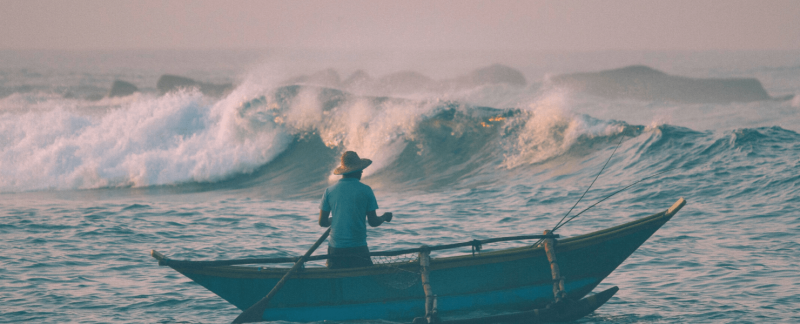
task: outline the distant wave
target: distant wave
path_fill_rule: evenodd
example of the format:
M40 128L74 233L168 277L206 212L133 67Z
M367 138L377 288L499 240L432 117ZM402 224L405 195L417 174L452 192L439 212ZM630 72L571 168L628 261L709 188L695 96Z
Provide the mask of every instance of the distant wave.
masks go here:
M476 107L448 101L415 101L383 97L359 97L329 88L289 86L265 91L243 87L221 100L213 101L196 91L182 91L159 97L143 95L101 112L81 108L75 101L53 100L44 107L5 113L0 124L0 134L5 140L0 148L3 177L0 185L1 191L60 190L117 187L139 187L221 182L247 175L275 177L270 170L279 169L283 175L294 178L312 175L319 181L327 181L327 174L335 166L339 152L352 149L375 161L366 176L372 175L391 165L394 173L381 175L404 183L423 176L462 174L486 165L510 168L542 161L565 152L581 137L604 136L621 130L618 122L609 124L583 116L575 116L539 107L528 110ZM466 165L470 161L482 161Z
M473 106L453 101L356 96L336 89L305 86L288 86L264 90L257 86L244 84L222 99L211 99L196 91L180 91L159 97L146 95L108 99L106 110L91 109L97 102L54 99L42 103L14 104L24 108L5 111L0 120L0 192L163 186L200 186L207 190L238 189L258 186L267 191L302 194L326 185L334 179L330 174L343 150L354 150L375 161L365 174L376 186L429 189L452 186L471 178L484 178L502 181L505 172L534 167L552 161L575 159L618 141L621 136L636 138L648 129L643 126L629 125L623 121L603 120L570 112L561 95L544 95L529 105L507 109ZM660 138L646 140L647 152L682 149L703 133L663 124L654 128ZM769 140L796 142L794 132L776 128L736 130L729 141L738 147Z

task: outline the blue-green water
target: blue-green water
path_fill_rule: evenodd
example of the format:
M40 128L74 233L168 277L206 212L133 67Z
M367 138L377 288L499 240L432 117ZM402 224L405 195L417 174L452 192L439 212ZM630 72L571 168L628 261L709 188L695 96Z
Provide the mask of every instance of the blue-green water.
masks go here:
M317 225L318 201L342 150L355 150L374 161L362 180L375 189L381 212L393 211L392 223L368 230L371 250L388 250L503 236L537 234L555 224L579 198L620 142L606 169L576 209L580 210L622 187L662 171L669 170L608 199L560 229L560 235L572 236L612 226L663 210L683 196L689 204L598 287L620 286L620 292L608 303L581 323L688 323L749 322L792 323L800 321L800 261L800 100L702 104L605 99L549 88L548 75L644 64L675 74L697 77L757 77L772 95L800 94L800 56L795 53L592 53L562 55L500 56L496 59L523 72L527 86L492 85L387 93L392 99L376 99L369 93L340 94L308 85L297 89L289 101L279 101L283 79L333 66L346 74L360 68L376 75L408 68L443 80L495 62L484 57L449 61L445 55L407 63L375 56L361 61L342 54L320 64L313 55L288 57L267 53L174 52L113 53L1 52L0 67L0 322L179 322L202 323L229 322L240 313L235 307L167 267L161 267L148 255L151 248L178 259L214 259L265 256L294 256L304 253L323 231ZM234 83L234 91L220 98L190 91L159 96L154 83L162 73L182 74L207 82ZM128 97L100 99L115 78L134 82L143 92ZM508 247L510 243L484 247L490 249Z

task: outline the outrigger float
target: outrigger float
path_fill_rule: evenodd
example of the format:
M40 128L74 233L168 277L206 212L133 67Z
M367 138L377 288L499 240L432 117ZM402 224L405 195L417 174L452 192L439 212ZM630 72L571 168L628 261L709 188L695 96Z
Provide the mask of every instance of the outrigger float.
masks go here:
M589 296L592 290L654 233L680 210L686 203L682 197L667 210L625 224L586 234L562 239L548 231L541 235L518 236L412 249L370 253L375 257L389 257L412 253L418 254L412 261L377 264L369 267L345 269L329 269L322 267L302 267L305 261L328 259L327 255L309 256L327 236L327 231L304 256L297 258L265 258L211 261L193 261L173 260L154 250L150 253L163 266L169 266L244 311L234 322L250 322L279 320L297 322L364 320L384 320L419 323L457 323L462 324L512 322L541 323L571 321L584 317L602 305L618 291L617 286ZM503 241L517 241L539 239L538 244L480 253L481 245ZM429 252L472 245L473 252L466 255L432 258ZM275 263L296 263L292 268L276 268L260 266L240 266ZM476 311L485 314L475 318Z

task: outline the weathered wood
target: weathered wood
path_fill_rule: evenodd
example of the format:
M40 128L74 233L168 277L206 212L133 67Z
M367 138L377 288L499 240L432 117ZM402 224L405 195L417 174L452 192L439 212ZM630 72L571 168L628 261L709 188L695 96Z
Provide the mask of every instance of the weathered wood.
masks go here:
M685 199L682 197L677 201L667 210L666 214L670 216L673 215L683 207L686 203Z
M433 296L433 300L432 304L433 306L432 311L433 317L431 318L435 318L437 322L439 322L438 311L438 304L437 295L434 294Z
M156 259L160 261L166 258L165 257L162 253L161 253L155 250L151 250L151 256Z
M428 323L433 323L438 321L436 306L436 297L433 292L430 282L430 250L423 246L419 255L421 274L421 281L426 298L425 305L425 321Z
M556 257L555 252L555 240L551 238L544 239L544 246L547 257L550 264L553 281L554 285L553 290L555 301L557 303L566 298L566 295L564 285L564 278L560 275L560 271L558 266ZM544 235L550 235L552 231L548 230L544 230Z

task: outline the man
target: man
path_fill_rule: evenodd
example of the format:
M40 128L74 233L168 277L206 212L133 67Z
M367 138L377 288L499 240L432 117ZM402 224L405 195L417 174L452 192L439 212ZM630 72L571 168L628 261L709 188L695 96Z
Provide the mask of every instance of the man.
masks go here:
M366 223L373 227L377 227L384 222L390 222L392 218L392 213L388 212L380 216L375 215L378 208L376 199L372 190L369 186L360 182L363 170L373 162L368 159L361 159L354 151L346 151L341 158L341 165L334 170L334 174L344 176L338 182L325 190L320 206L319 226L332 228L329 238L328 257L327 264L329 268L347 268L368 266L372 265L366 240Z

